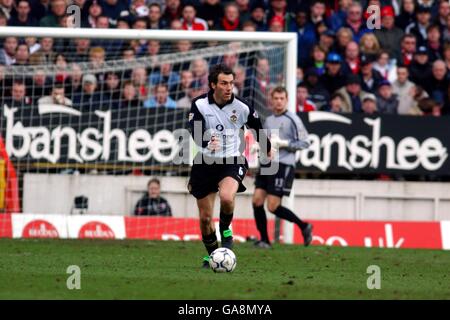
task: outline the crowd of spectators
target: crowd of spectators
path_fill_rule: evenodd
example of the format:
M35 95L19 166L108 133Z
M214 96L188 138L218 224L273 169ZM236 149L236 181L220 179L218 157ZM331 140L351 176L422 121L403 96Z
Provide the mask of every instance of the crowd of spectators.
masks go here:
M33 27L69 27L74 23L68 6L75 5L81 9L80 26L84 28L151 29L168 29L192 32L199 30L294 32L298 35L298 61L297 112L316 110L342 112L440 116L450 114L450 4L448 0L337 0L333 1L311 0L240 0L230 1L208 0L158 0L0 0L0 26ZM189 108L192 98L207 90L208 61L202 57L187 63L164 63L156 68L137 67L127 72L98 72L109 59L122 59L129 62L141 56L157 60L159 54L169 51L182 54L192 49L194 44L188 41L176 41L168 45L155 40L110 40L88 39L18 38L11 36L0 40L0 81L4 103L14 106L50 103L62 104L78 108L101 106L115 107L172 108ZM236 93L266 109L270 90L282 80L282 70L277 70L273 59L263 56L257 58L251 71L241 64L238 54L231 52L219 59L233 68L236 74ZM6 79L4 73L5 66L37 66L52 64L59 70L50 80L43 69L37 69L28 79ZM379 7L381 25L372 28L373 17L367 8L372 5ZM89 63L89 73L80 67L80 63Z

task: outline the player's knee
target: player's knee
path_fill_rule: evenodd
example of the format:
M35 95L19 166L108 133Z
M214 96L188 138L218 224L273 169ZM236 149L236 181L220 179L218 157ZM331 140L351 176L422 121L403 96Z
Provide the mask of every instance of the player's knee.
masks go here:
M221 195L220 198L221 205L222 207L231 208L234 206L234 199L232 195L230 194L223 194L225 195Z
M272 213L276 213L275 212L279 206L280 204L277 202L268 202L267 206L269 211Z
M259 207L264 205L264 199L263 199L259 197L255 198L252 201L253 208L254 207Z
M206 225L210 224L212 220L212 216L207 214L200 214L200 224L202 225Z

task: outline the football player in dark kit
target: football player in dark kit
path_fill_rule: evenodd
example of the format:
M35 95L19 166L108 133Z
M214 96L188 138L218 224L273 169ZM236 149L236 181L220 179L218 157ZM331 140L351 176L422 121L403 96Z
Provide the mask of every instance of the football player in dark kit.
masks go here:
M231 249L233 245L233 238L230 226L233 217L235 194L247 190L242 183L248 169L248 164L243 154L243 126L256 130L256 138L263 147L262 151L271 149L270 143L263 131L262 126L257 114L252 107L232 93L235 76L232 70L227 66L220 64L212 67L208 76L209 92L198 97L193 100L189 117L189 124L192 137L200 149L195 158L188 186L189 192L196 198L199 211L201 233L203 242L208 253L203 262L203 267L209 267L209 255L219 246L213 221L213 211L216 195L219 191L220 205L220 219L219 228L222 246Z
M261 237L261 239L254 244L260 248L271 248L267 230L267 220L264 205L266 200L269 211L278 217L294 223L300 228L304 239L304 245L308 246L312 240L312 225L301 220L289 209L281 205L282 197L291 195L290 194L295 174L295 155L296 151L308 148L310 144L308 140L308 134L300 118L294 113L287 110L288 96L286 89L283 87L275 87L271 94L273 116L267 117L263 127L268 130L272 146L279 153L271 160L279 162L277 174L271 175L266 175L258 174L255 180L255 191L252 202L256 224Z

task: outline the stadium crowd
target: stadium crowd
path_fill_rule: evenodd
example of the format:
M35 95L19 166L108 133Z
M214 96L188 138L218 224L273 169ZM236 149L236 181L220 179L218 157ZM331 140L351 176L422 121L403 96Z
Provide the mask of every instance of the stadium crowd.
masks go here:
M450 114L450 4L448 0L338 0L332 1L310 0L240 0L230 1L208 0L155 0L0 0L0 26L33 27L68 27L74 23L68 6L75 5L81 8L80 26L87 28L202 30L296 32L298 36L298 61L297 112L321 110L336 112L373 113L440 116ZM154 57L165 52L187 52L196 45L188 41L178 41L169 45L155 40L120 40L28 38L20 39L12 36L1 39L0 62L0 80L3 102L11 106L20 106L54 102L79 108L106 105L110 107L143 107L189 108L191 99L207 89L208 60L198 58L190 63L173 64L167 63L151 69L140 67L126 73L114 72L98 72L107 60L118 59L130 61L139 57ZM266 108L270 91L280 80L271 58L260 56L255 60L251 76L248 69L242 66L238 55L231 53L222 57L222 62L232 67L236 73L236 93ZM10 79L5 74L5 68L12 66L38 66L47 64L56 66L58 70L50 80L44 68L37 68L31 77ZM381 15L381 25L372 28L372 16L367 8L372 5L379 6ZM86 72L79 66L83 63L89 63L91 72Z

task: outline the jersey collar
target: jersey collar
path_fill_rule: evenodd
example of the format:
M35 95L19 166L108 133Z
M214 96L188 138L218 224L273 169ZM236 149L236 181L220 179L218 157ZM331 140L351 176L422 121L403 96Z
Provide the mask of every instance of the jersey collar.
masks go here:
M212 90L211 89L208 93L208 100L209 104L215 104L221 109L227 105L232 103L234 100L234 94L232 94L230 99L223 105L220 105L215 102L213 95L214 91Z

